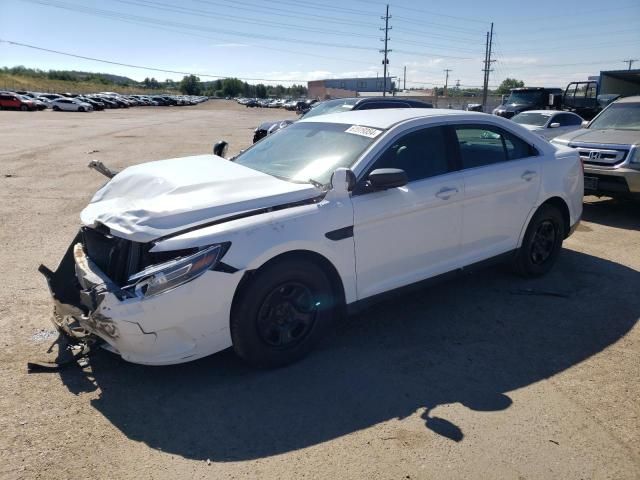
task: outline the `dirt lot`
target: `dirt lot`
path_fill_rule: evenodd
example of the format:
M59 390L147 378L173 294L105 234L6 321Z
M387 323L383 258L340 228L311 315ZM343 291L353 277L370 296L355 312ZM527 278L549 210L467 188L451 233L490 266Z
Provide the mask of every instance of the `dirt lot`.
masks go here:
M497 267L384 303L335 327L327 340L304 362L276 371L252 371L228 351L182 366L153 368L128 364L105 352L98 352L90 369L27 375L26 361L51 358L46 352L51 342L50 305L44 279L35 271L41 262L54 268L78 228L78 214L104 179L85 165L94 158L117 168L145 161L208 152L216 139L226 138L233 152L250 144L253 129L261 120L294 117L288 112L244 108L229 102L210 102L196 107L140 108L83 114L0 112L0 346L0 478L330 478L441 479L445 478L570 479L640 479L640 208L587 197L583 225L568 242L556 269L546 278L526 282Z

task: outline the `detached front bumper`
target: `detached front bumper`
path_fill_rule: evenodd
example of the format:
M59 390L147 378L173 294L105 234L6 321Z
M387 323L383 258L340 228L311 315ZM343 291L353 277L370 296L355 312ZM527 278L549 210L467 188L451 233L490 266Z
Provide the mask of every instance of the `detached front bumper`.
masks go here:
M127 296L86 254L78 235L73 241L56 271L41 267L40 271L45 275L54 303L53 321L60 332L68 336L79 338L94 335L107 342L105 347L129 362L152 365L163 365L187 362L216 352L231 346L229 318L233 295L242 275L242 272L229 273L209 271L192 281L159 295L147 298Z

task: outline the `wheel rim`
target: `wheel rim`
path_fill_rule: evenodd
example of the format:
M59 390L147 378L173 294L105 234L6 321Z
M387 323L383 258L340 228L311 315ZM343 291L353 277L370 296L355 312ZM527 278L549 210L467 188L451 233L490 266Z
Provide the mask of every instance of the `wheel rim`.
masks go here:
M543 220L538 226L534 235L531 247L531 259L534 264L540 265L547 261L552 254L555 248L558 235L556 225L550 220Z
M280 349L292 348L304 340L312 329L316 321L318 306L310 289L306 286L297 282L285 282L274 289L266 295L258 312L257 325L259 335L264 342L273 347Z

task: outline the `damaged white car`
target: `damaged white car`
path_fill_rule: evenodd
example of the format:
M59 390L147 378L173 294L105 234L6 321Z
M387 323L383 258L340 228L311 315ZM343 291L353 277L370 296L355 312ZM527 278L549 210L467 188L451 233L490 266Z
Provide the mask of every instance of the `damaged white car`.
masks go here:
M577 151L553 146L515 123L495 116L448 110L389 109L334 114L303 120L268 137L231 160L208 155L151 162L126 168L101 188L81 214L82 226L55 273L43 266L54 301L54 322L64 335L99 337L106 348L134 363L161 365L190 361L233 346L239 356L257 366L285 365L305 355L335 318L393 290L494 258L508 257L523 275L544 275L554 265L564 240L579 223L582 210L583 174Z

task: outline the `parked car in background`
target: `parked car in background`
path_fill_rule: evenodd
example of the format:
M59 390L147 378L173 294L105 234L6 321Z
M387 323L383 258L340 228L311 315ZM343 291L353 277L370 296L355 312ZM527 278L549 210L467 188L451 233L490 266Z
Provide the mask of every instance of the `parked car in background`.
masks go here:
M91 98L84 96L79 96L75 98L77 99L76 100L86 103L90 104L92 106L94 110L99 111L104 110L105 108L105 104L101 101L95 100Z
M31 96L25 95L20 95L23 100L32 102L37 110L44 110L48 107L47 103L40 100Z
M358 98L348 98L329 100L317 103L305 111L301 118L310 118L314 116L356 110L382 109L391 108L434 108L431 103L414 100L395 97L360 97ZM253 143L293 123L293 120L281 120L264 122L257 127L254 131Z
M530 110L518 114L511 118L511 120L523 126L533 132L549 140L560 135L575 130L580 129L584 120L577 114L563 111L545 110Z
M403 109L357 111L306 118L257 143L231 160L207 155L137 164L118 173L98 191L80 216L83 225L55 272L41 266L54 300L54 319L63 334L87 333L129 362L162 365L191 361L233 346L237 354L252 365L273 367L296 361L309 352L335 319L394 290L490 259L508 259L523 276L534 277L550 272L561 253L562 243L578 224L582 212L583 176L577 151L556 147L519 125L494 116L457 110Z
M585 193L590 194L640 199L640 95L620 99L610 104L582 129L557 137L551 141L555 144L567 146L577 150L584 164L584 177Z
M83 102L74 98L59 98L61 99L56 99L51 102L51 108L55 111L72 111L83 112L92 111L93 107L89 103Z
M510 118L519 113L529 110L552 109L557 109L561 108L563 90L559 88L531 87L524 87L511 89L511 93L504 103L494 109L492 114L506 118Z
M31 111L39 109L36 104L33 100L28 97L24 97L16 93L6 92L0 92L0 109L6 109L26 111Z

